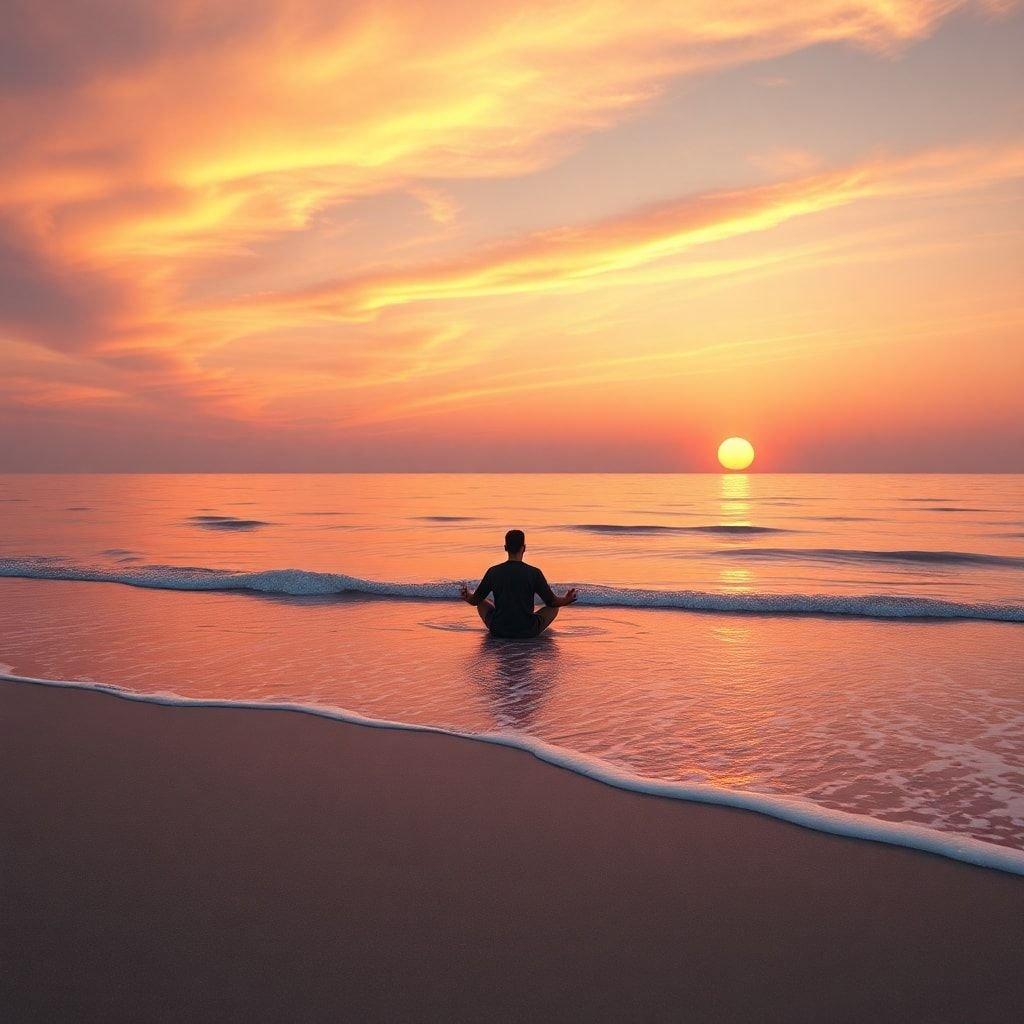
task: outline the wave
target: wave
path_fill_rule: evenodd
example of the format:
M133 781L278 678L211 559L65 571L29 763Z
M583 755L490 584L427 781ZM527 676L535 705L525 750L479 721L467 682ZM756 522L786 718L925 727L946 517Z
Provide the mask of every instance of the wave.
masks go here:
M971 513L994 512L999 510L993 509L964 507L950 506L930 506L927 510L939 512L956 513Z
M425 515L412 517L415 520L442 523L449 523L472 522L479 521L479 517L472 516L452 515Z
M1024 567L1024 557L998 555L981 553L938 550L872 550L817 548L739 548L714 551L714 555L758 559L779 559L854 562L908 563L962 565L981 565L1017 568Z
M232 531L251 531L271 524L265 521L252 519L244 519L231 516L211 515L197 515L189 518L188 522L203 529Z
M800 518L817 521L830 522L878 522L883 521L874 517L850 515L825 515L821 516L813 515L808 515Z
M453 600L458 598L458 581L398 583L365 579L349 575L293 569L253 571L226 570L203 567L152 565L125 567L77 565L63 559L41 556L25 558L0 558L0 577L64 581L116 583L144 588L184 591L243 591L293 597L354 595L383 598L434 600ZM577 583L558 585L578 587L581 605L604 607L666 609L727 613L836 615L885 619L924 618L1024 622L1024 605L1003 605L952 601L907 595L723 593L684 590L668 591Z
M127 549L113 548L111 549L105 549L101 554L118 562L125 563L138 562L143 559L137 553Z
M689 533L734 535L755 534L774 534L795 532L787 529L740 524L718 524L691 526L684 526L647 524L631 525L609 524L572 524L562 528L575 531L602 534L630 534L637 535Z
M544 762L619 789L670 799L744 809L798 825L819 832L914 849L982 867L1024 876L1024 851L1003 847L967 836L941 832L920 825L890 822L823 807L798 798L735 790L703 784L670 782L648 778L613 766L605 762L559 748L534 737L519 733L473 733L370 717L339 709L280 702L252 702L189 698L169 693L141 693L106 684L30 678L0 672L0 680L11 683L87 690L130 701L176 707L211 707L301 713L370 728L435 734L521 750Z

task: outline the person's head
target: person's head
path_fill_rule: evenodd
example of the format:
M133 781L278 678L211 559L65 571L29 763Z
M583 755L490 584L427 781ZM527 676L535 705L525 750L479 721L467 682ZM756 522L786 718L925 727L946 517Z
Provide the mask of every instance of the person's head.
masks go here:
M510 557L522 557L525 550L525 535L523 531L518 529L513 529L506 532L504 548Z

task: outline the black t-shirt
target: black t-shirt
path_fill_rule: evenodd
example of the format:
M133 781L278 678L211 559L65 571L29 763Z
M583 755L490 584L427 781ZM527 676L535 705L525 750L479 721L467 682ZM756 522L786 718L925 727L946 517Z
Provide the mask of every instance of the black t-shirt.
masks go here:
M474 594L474 601L479 603L493 591L495 608L489 627L492 634L502 637L515 638L537 635L539 624L534 613L534 594L539 595L545 604L551 606L555 601L555 596L540 569L517 560L509 560L488 569Z

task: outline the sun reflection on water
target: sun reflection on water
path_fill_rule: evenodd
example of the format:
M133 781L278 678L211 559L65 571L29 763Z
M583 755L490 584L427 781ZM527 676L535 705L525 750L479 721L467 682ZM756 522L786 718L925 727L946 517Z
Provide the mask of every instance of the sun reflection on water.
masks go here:
M728 592L751 592L754 588L754 575L751 570L744 568L722 568L718 573L721 589Z
M751 511L751 493L750 478L742 474L734 474L721 476L720 511L723 522L733 525L750 525L749 518Z

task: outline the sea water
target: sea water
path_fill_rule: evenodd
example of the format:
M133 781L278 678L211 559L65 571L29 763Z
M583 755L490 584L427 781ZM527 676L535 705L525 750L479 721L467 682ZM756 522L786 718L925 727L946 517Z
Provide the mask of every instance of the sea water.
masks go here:
M750 806L819 827L905 842L985 862L1024 866L1024 476L733 475L466 475L153 475L0 476L0 658L8 674L115 687L149 697L279 704L513 742L566 765L631 787ZM500 558L504 531L513 526L527 531L527 560L541 566L556 589L577 585L581 603L562 611L550 633L530 642L492 640L456 591Z

